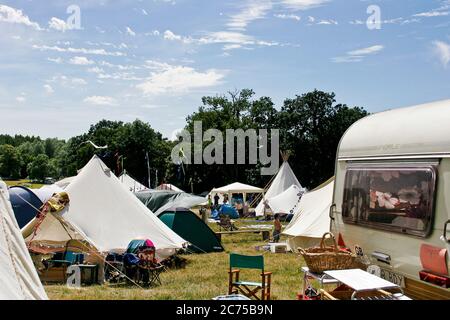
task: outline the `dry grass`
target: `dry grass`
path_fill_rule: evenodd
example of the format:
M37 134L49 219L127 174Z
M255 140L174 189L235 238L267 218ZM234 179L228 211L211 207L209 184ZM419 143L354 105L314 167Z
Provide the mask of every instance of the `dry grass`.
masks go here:
M79 289L70 289L63 285L50 285L45 287L50 299L159 299L172 300L185 299L189 300L194 299L200 300L209 299L219 295L227 294L229 253L233 252L253 255L262 253L256 250L255 246L266 244L261 239L261 234L247 234L224 235L222 240L226 251L221 253L195 254L183 256L189 261L185 269L169 270L161 275L162 285L146 289L141 289L134 286L122 286L109 284L86 287ZM301 285L301 277L299 269L304 261L295 254L290 253L284 254L274 254L264 251L266 271L273 271L272 288L272 298L286 300L295 299ZM257 279L258 272L245 271L240 278L247 280ZM239 221L238 225L243 225Z
M43 186L43 184L37 183L33 183L29 180L24 179L20 180L3 180L7 185L8 186L25 186L32 189L37 189Z

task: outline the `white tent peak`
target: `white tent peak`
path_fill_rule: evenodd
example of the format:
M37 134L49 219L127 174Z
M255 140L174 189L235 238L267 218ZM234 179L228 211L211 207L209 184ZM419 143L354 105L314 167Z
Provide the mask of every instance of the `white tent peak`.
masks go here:
M122 174L119 176L119 180L131 191L133 192L137 192L147 190L149 189L144 185L139 182L131 176L130 176L126 170L124 170Z
M264 191L262 188L257 187L242 183L239 182L235 182L228 185L219 188L215 188L210 192L221 193L260 193Z
M264 201L280 194L286 190L293 185L296 185L299 189L304 190L294 173L288 162L289 161L284 161L280 167L276 175L265 194L264 198L260 202L255 209L256 216L260 216L264 215Z
M40 299L38 300L48 299L28 251L20 231L9 200L9 194L6 185L0 179L0 280L1 285L0 292L0 300L23 300Z

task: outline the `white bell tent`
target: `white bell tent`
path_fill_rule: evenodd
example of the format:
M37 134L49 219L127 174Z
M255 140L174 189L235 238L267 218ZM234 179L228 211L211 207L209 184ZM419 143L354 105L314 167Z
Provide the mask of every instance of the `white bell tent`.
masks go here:
M10 201L7 186L0 179L0 287L0 300L44 300L48 299L28 251L14 215Z
M256 216L261 216L265 215L265 207L264 202L268 199L272 198L282 193L286 190L293 185L297 186L300 190L304 190L291 168L287 160L287 156L283 155L283 163L279 169L277 174L270 185L266 192L264 196L255 209Z
M266 200L267 203L273 213L288 214L294 214L297 210L301 199L304 192L304 190L299 188L297 185L293 185L287 189L283 192L276 196Z
M298 247L306 248L318 245L324 233L330 231L330 224L329 211L332 203L334 184L334 179L333 177L317 188L304 194L301 199L298 208L289 224L282 233L288 236L287 242L292 251L297 251Z
M144 185L140 183L132 177L130 176L126 170L124 170L124 172L119 176L119 180L132 192L137 192L147 190L149 189Z
M132 239L149 239L153 241L157 250L157 255L162 259L175 253L176 249L182 248L186 241L176 234L159 219L123 185L110 169L95 155L64 191L69 195L70 203L59 213L54 214L48 213L37 230L36 234L32 234L38 219L33 220L21 230L27 242L32 240L33 246L60 246L73 239L86 241L98 251L103 252L116 250L123 251Z

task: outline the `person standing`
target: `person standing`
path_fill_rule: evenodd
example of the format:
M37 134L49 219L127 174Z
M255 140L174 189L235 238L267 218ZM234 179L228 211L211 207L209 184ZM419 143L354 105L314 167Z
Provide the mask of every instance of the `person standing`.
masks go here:
M280 216L278 213L274 215L274 223L273 238L273 242L278 243L280 239L281 229L282 231L282 225L280 221Z
M216 193L214 197L214 207L217 208L218 208L219 204L219 195Z

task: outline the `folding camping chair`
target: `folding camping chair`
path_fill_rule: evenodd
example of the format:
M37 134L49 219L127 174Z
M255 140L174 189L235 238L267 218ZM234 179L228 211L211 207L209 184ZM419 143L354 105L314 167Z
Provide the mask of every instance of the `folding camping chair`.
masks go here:
M262 255L256 256L249 256L232 253L230 255L229 282L229 287L228 294L236 294L240 292L250 298L254 298L258 300L270 300L271 282L271 278L272 272L264 272L264 258ZM240 268L243 269L257 269L261 271L261 282L240 281ZM259 298L257 294L261 289L261 298Z
M154 248L143 248L139 250L137 255L139 259L138 265L138 281L144 283L144 285L152 286L157 284L161 285L160 274L164 271L165 267L161 264L156 261L155 256L155 252Z

